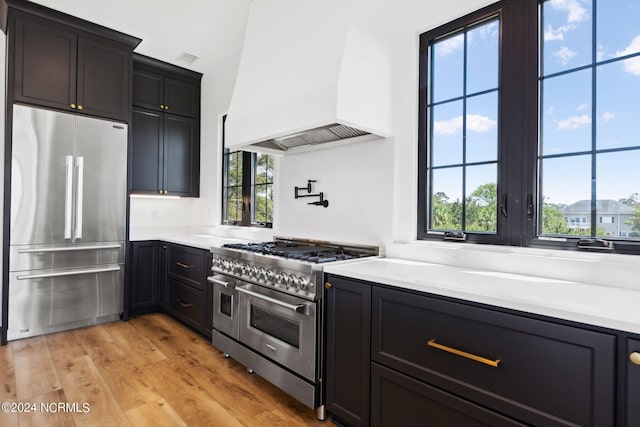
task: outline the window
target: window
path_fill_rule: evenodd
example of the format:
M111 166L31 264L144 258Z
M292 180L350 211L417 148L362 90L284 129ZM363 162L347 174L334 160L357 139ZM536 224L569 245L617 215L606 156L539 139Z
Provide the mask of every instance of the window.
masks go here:
M274 159L272 155L240 151L229 151L223 146L222 223L227 224L249 226L256 226L271 227L273 220ZM223 116L223 142L224 140L224 124L227 116Z
M520 2L500 2L421 35L420 41L419 134L419 170L418 237L422 239L455 239L485 243L572 248L582 239L606 238L615 241L616 251L640 254L640 168L640 143L635 136L640 107L640 31L635 24L640 17L640 8L634 0L607 1L603 0L524 0Z

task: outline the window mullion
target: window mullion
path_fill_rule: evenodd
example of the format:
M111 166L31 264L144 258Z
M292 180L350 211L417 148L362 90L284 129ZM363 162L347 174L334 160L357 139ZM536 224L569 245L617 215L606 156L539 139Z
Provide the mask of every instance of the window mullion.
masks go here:
M253 153L244 151L242 154L243 158L242 173L243 173L242 180L242 225L251 225L252 220L251 215L252 202L251 199L252 190L253 160L252 162Z

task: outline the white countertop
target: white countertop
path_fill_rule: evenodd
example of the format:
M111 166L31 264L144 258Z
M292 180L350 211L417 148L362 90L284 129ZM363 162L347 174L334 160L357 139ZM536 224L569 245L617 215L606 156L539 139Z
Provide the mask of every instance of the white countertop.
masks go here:
M184 245L198 248L208 250L212 247L219 247L227 243L247 243L249 240L232 237L213 234L207 229L203 229L184 227L131 227L129 241L135 241L156 240Z
M369 260L325 266L324 272L397 287L487 304L532 313L640 334L640 289L622 288L538 277L450 266L439 264L387 258Z

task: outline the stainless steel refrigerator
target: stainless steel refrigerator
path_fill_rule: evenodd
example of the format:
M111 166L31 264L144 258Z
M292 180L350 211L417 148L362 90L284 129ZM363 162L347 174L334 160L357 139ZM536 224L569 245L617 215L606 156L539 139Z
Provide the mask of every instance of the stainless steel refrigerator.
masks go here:
M127 126L121 123L14 104L13 115L8 313L7 339L11 340L95 324L118 319L123 310L126 204Z

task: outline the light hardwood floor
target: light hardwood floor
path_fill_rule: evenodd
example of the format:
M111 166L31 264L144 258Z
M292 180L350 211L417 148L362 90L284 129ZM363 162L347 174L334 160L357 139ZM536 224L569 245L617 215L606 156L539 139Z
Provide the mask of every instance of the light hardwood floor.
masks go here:
M126 322L117 322L11 342L0 348L0 402L35 403L37 411L26 413L0 412L0 426L134 426L331 426L330 421L321 422L315 419L314 412L255 374L248 374L245 367L231 359L227 359L203 338L164 314L156 313L133 318ZM56 412L53 406L48 413L42 410L40 403L53 404L69 402L68 410Z

